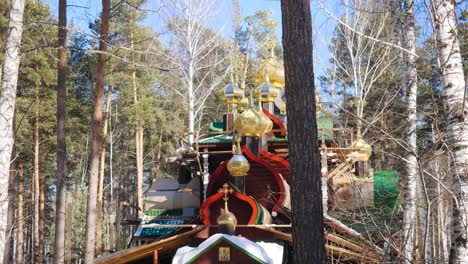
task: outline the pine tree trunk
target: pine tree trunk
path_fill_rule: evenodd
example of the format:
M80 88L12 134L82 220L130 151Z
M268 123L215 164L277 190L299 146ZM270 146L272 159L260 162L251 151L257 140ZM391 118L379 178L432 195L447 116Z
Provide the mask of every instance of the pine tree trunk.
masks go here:
M39 154L40 156L39 124L39 98L38 91L39 87L36 87L35 110L34 138L34 169L33 176L34 194L33 198L34 204L34 244L34 263L41 263L40 254L39 256L41 244L40 239L40 219L39 221L40 215L40 180L39 181L40 175L40 161ZM36 66L36 71L38 70Z
M8 192L8 186L10 166L12 150L14 142L14 132L13 121L15 109L16 95L18 75L18 71L20 62L20 49L23 27L23 16L25 4L25 0L12 0L11 5L7 35L4 48L4 54L1 85L0 96L0 129L0 258L2 261L4 256L5 238L7 230Z
M405 80L406 80L405 89L408 93L406 97L407 111L406 120L407 124L405 133L406 149L406 172L404 181L405 183L403 220L403 224L402 228L403 232L403 248L402 250L406 263L411 263L414 261L416 244L422 242L419 238L421 235L421 230L418 228L421 222L417 221L418 209L417 205L418 197L418 193L424 190L418 190L420 186L420 178L418 172L417 147L417 134L416 130L417 124L417 81L416 58L413 54L407 53L404 55L406 67L404 72L406 73ZM416 52L415 40L414 17L414 4L413 0L405 0L406 14L405 37L404 42L407 49L414 53Z
M66 41L67 37L67 0L59 0L59 18L58 41L58 46L57 87L57 157L56 186L57 190L56 195L56 208L55 231L54 262L56 264L63 264L65 255L65 222L67 217L66 214L66 187L67 165L66 132L66 99L67 89L66 85L67 59Z
M300 264L304 263L324 263L325 258L323 214L321 192L320 157L317 136L317 129L315 107L315 94L313 64L312 27L310 5L309 0L281 0L283 38L286 90L287 107L288 117L288 134L289 154L292 178L292 186L293 240L294 263Z
M100 168L98 184L97 209L97 213L96 234L96 255L100 255L102 252L102 225L103 219L102 215L103 207L103 189L104 181L105 165L106 149L107 143L108 121L108 117L110 109L112 92L112 86L108 86L107 93L107 99L104 120L102 136L102 141L100 161Z
M21 164L19 166L18 177L18 181L17 216L17 227L16 250L16 263L23 263L24 241L23 229L24 225L24 221L23 206L24 206L23 201L24 188L23 187L24 174L23 165Z
M136 77L136 67L133 63L132 68L132 82L134 99L134 103L137 109L136 113L135 136L136 159L137 177L137 196L138 216L141 217L144 209L143 206L143 145L143 129L141 117L141 106L139 102L139 97L140 97L138 85ZM133 31L130 31L130 47L132 51L135 49L134 44L134 36ZM134 20L132 17L130 24L134 24ZM134 63L134 56L132 56L132 60Z
M44 162L42 159L41 164L40 171L40 175L44 175L43 176L39 178L39 255L38 253L40 262L38 263L44 263L46 262L45 257L45 208L46 186L46 179L45 181L46 174L44 166Z
M110 0L102 0L102 4L103 8L101 20L99 50L97 67L96 82L94 93L94 106L92 128L92 133L89 170L88 187L88 198L87 209L86 228L85 249L84 260L86 264L90 264L94 262L96 227L96 214L97 194L99 171L99 162L101 143L102 110L105 79L104 78L106 61L107 39L109 25L110 11Z
M465 207L468 202L468 132L468 119L465 115L468 113L465 82L460 51L460 46L457 31L457 24L454 6L455 1L445 0L432 0L438 50L442 83L442 95L447 123L447 135L446 142L450 149L449 155L451 166L451 172L456 200L453 205L452 232L452 242L450 256L450 263L468 263L468 236L467 232L468 214L468 208Z
M76 195L75 196L76 191L74 192L69 192L66 196L66 211L65 232L65 251L64 249L65 257L65 261L67 264L71 264L72 262L72 247L73 243L72 240L72 236L73 204L73 200Z

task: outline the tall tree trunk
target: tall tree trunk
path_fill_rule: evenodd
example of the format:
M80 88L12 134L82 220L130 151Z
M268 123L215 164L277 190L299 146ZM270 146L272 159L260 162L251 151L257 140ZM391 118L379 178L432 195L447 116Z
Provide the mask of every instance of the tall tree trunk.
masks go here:
M56 206L54 260L54 264L60 264L64 263L65 251L65 233L66 211L66 187L67 165L66 132L66 99L67 89L66 84L67 62L67 52L66 48L67 30L67 0L59 0L59 18L58 41L58 46L57 87L57 160L56 183L57 192L56 193Z
M97 190L98 186L99 162L101 144L102 116L103 94L104 93L106 56L105 53L107 49L107 41L110 13L110 0L102 0L102 4L103 8L101 18L100 34L99 49L96 78L96 83L94 93L94 106L92 128L92 137L91 144L89 173L88 184L88 194L87 211L86 228L85 249L84 260L86 264L90 264L94 262L96 219Z
M65 263L70 264L72 263L72 243L73 245L72 239L73 207L73 199L77 197L76 192L77 194L76 190L75 192L69 192L66 196L66 211L65 232L65 248L64 252L65 256Z
M139 100L140 98L139 89L136 77L137 72L135 64L132 64L132 82L134 99L134 103L137 110L136 113L135 136L136 157L137 179L137 196L138 216L142 218L143 208L143 158L143 127L141 117L141 106ZM134 45L134 34L132 30L130 32L130 47L133 52L135 48ZM130 24L134 24L134 20L132 17ZM132 54L132 62L134 63L134 57Z
M4 250L4 254L3 263L10 263L10 260L12 260L12 252L13 248L12 247L14 238L13 233L15 225L14 224L14 220L15 202L14 204L16 193L15 189L16 185L17 163L16 156L16 135L14 132L14 143L11 156L12 158L10 171L9 178L8 199L12 202L9 202L8 207L7 221L6 240ZM14 114L13 121L13 128L17 127L16 126L16 118Z
M40 150L39 127L39 87L37 86L35 90L36 95L35 100L35 113L34 136L34 156L33 183L34 191L33 195L34 207L34 241L34 263L41 263L39 254L41 245L39 232L40 228L39 220L40 216L40 206L39 202L40 198L40 163ZM37 66L36 67L36 71L38 71Z
M16 250L16 263L23 263L24 242L23 229L24 225L23 202L23 196L24 192L23 187L24 174L23 165L21 164L19 166L18 177L18 181L17 216L17 227Z
M100 167L98 185L97 208L97 219L98 219L96 227L96 255L100 255L102 252L102 224L103 220L102 216L103 208L103 189L104 181L105 165L106 149L107 143L108 121L108 117L110 109L112 92L112 86L108 86L107 93L106 109L105 109L103 129L102 136L102 141L100 163Z
M433 19L435 23L436 35L442 82L442 95L447 123L447 144L450 148L449 153L454 191L457 201L455 201L453 206L452 231L452 242L450 256L450 263L468 263L468 235L467 233L468 209L466 205L468 201L468 118L465 116L468 112L467 107L466 90L457 29L456 15L454 8L455 1L447 0L433 0Z
M12 0L11 5L7 35L5 43L3 64L0 97L0 189L0 259L3 260L6 233L8 228L7 224L8 198L8 186L11 156L14 140L14 132L13 121L15 109L16 95L19 65L20 61L20 49L23 27L23 16L25 4L25 0Z
M45 248L45 208L46 186L46 176L44 164L44 160L43 159L40 163L40 175L42 175L43 176L39 178L39 252L38 254L39 258L39 262L37 263L45 263L46 261L44 257L45 257L45 252L44 254Z
M418 193L424 190L418 190L420 186L420 178L418 174L417 145L417 135L416 131L417 125L417 81L416 58L413 54L405 53L405 68L406 78L405 91L408 92L406 96L407 111L406 120L407 124L405 134L406 148L406 172L404 181L405 183L403 220L403 224L402 228L403 232L403 248L402 250L406 263L411 263L414 261L416 245L420 241L421 230L418 229L421 222L417 221L418 209ZM414 0L405 0L405 6L406 20L404 34L404 42L407 49L414 53L416 52L416 46L414 16Z
M292 180L292 188L293 238L294 263L324 263L325 258L323 214L321 192L320 157L317 136L317 127L315 107L315 94L313 64L312 27L310 5L309 0L281 0L283 39L285 69L286 93L288 118L288 137L291 174L295 176Z

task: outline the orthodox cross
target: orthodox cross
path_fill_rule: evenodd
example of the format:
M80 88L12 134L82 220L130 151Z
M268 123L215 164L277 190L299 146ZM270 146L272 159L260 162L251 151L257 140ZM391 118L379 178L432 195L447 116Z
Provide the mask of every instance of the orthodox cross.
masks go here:
M229 200L228 195L229 194L231 194L235 191L231 188L230 188L228 184L226 182L224 185L223 183L223 188L219 189L219 192L223 192L224 194L223 200L225 201L225 210L227 210L227 201Z

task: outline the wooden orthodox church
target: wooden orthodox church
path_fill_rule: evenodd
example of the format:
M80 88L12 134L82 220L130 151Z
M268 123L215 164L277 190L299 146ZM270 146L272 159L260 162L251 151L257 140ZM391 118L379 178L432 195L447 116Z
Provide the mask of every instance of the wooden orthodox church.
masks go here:
M256 90L250 92L250 101L244 90L230 82L221 94L228 106L223 122L212 123L208 133L197 133L195 142L178 150L177 154L171 161L180 164L180 173L177 179L158 179L146 194L145 215L131 240L141 245L96 259L96 263L273 263L292 263L292 253L290 184L292 176L289 167L285 107L281 94L285 75L276 69L265 76ZM333 206L365 206L372 203L372 196L357 199L357 194L365 196L372 184L372 176L366 168L365 162L371 154L371 147L359 137L354 141L350 148L340 148L336 135L343 139L345 129L334 128L333 119L321 114L318 118L318 138L322 151L322 186L324 211ZM357 232L324 213L326 228L326 249L329 254L350 263L378 263L384 254L381 249L365 239ZM362 205L354 204L358 199Z

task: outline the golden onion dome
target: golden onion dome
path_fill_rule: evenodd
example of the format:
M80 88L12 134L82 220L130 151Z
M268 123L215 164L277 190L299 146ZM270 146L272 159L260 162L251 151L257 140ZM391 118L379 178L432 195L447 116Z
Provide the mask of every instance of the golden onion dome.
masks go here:
M261 83L265 82L267 78L274 87L281 89L283 88L285 84L285 80L284 67L282 63L278 61L277 57L272 56L264 62L264 64L260 67L259 71L256 76L256 81L257 83Z
M243 98L239 100L237 104L238 105L237 110L240 113L244 112L246 108L247 109L249 105L249 103L248 99L245 95L242 97Z
M231 105L235 104L242 98L244 94L243 90L238 87L238 86L231 82L224 88L224 92L223 94L225 98L225 102L229 105Z
M250 170L250 166L248 161L242 154L240 145L239 140L236 140L236 152L227 164L227 169L230 173L231 175L236 177L239 176L246 176L249 170Z
M220 225L226 225L235 227L237 224L237 219L233 213L231 213L225 206L225 208L222 213L218 216L217 220L217 224Z
M352 143L351 148L356 149L360 149L352 153L352 158L353 156L354 161L368 161L372 154L372 148L362 137L358 136L354 142Z
M268 76L267 75L265 82L264 82L256 89L256 93L257 99L259 95L260 96L262 102L274 102L277 97L278 97L280 93L279 89L273 86L268 80Z
M259 137L263 134L266 129L266 126L261 114L255 109L250 105L247 109L240 114L234 121L234 127L239 135L242 136L255 137Z

